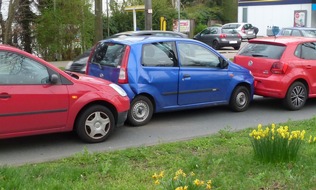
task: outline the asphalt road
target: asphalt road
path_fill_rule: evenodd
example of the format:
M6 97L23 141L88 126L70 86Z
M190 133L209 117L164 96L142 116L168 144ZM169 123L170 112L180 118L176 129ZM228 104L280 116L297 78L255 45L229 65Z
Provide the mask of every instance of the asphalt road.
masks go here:
M130 147L149 146L159 143L179 141L213 134L223 129L238 130L250 127L256 127L259 123L266 124L285 122L289 120L300 120L315 117L316 98L308 101L304 109L297 111L288 111L283 108L280 101L273 99L259 97L255 97L255 99L250 106L249 110L242 112L231 112L227 106L223 106L201 109L155 114L152 120L148 125L140 127L135 127L125 126L118 128L112 136L103 143L91 144L86 144L80 141L78 137L73 133L54 134L10 139L0 140L0 165L19 165L27 163L35 163L54 160L67 157L84 151L95 152L109 151L119 149L124 149Z

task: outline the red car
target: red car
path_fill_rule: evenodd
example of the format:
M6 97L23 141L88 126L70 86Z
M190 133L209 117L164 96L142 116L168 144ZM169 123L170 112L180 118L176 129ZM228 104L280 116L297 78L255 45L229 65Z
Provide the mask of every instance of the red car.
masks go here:
M290 110L298 110L303 107L307 99L316 97L316 38L292 37L283 37L269 37L254 39L250 40L238 53L234 58L234 62L248 69L253 73L255 80L255 94L263 96L283 99L284 105Z
M37 57L18 49L9 46L1 45L0 48L0 139L41 134L71 131L76 131L79 137L84 141L92 143L104 141L113 131L115 127L123 125L126 119L130 104L129 99L123 89L117 85L108 81L84 75L61 71L60 69Z

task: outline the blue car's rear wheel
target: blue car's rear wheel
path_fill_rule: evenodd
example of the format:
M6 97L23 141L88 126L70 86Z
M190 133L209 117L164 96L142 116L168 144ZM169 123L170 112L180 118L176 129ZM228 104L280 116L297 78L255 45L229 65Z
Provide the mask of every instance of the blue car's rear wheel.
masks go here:
M151 119L153 114L153 105L150 99L145 96L141 96L141 95L133 99L130 109L128 113L127 121L130 125L135 126L139 126L147 124Z

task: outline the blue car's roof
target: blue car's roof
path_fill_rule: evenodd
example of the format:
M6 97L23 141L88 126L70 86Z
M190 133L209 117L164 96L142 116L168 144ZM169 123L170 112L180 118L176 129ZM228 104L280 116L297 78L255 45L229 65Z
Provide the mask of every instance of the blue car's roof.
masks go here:
M138 44L149 43L153 43L159 41L191 41L198 42L195 40L186 38L172 37L165 37L147 36L122 36L120 37L107 39L100 41L103 42L110 42L123 44L128 45Z

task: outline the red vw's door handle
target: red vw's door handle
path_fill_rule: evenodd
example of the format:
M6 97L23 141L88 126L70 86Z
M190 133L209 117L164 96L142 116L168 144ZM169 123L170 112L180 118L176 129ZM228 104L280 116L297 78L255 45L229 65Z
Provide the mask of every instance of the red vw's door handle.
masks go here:
M12 98L10 97L12 96L7 93L1 93L0 95L0 99L5 99Z
M305 68L307 69L311 69L313 67L310 65L306 65Z

